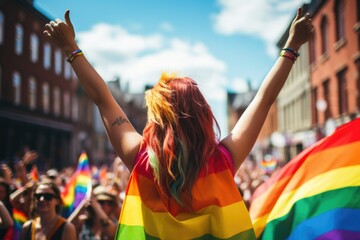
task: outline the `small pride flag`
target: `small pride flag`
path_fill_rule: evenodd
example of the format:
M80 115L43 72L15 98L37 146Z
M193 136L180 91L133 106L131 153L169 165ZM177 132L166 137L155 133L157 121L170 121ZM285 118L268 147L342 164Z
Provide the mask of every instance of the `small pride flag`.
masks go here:
M63 210L63 216L68 218L71 214L82 201L86 199L90 198L91 193L92 189L92 181L91 172L87 155L85 152L82 152L80 156L76 172L74 174L61 194L63 201L64 205Z
M360 239L360 119L356 119L340 127L332 134L316 143L302 152L276 173L255 191L250 208L250 213L253 223L257 239L275 240L290 239Z
M13 212L14 228L14 240L20 239L20 237L22 229L23 224L28 220L28 219L25 213L15 208L13 208Z
M274 158L270 156L265 156L265 159L262 160L260 165L262 169L266 172L271 172L276 168L277 164L277 160Z
M30 178L34 181L39 181L39 175L37 166L34 165L31 170L30 174Z

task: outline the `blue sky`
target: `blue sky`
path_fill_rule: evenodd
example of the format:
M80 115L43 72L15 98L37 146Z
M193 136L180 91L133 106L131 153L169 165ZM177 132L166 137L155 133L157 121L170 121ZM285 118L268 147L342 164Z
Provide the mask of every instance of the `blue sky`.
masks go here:
M70 16L77 32L77 37L80 46L89 59L105 80L110 80L118 76L122 79L122 84L128 83L131 92L141 92L146 84L155 84L162 71L175 72L182 76L188 76L197 81L202 91L212 107L221 127L223 135L227 133L226 128L226 90L241 92L248 90L246 82L250 81L253 87L257 88L274 62L277 54L276 43L292 19L298 6L299 8L306 0L166 0L134 0L130 1L116 0L34 0L35 6L50 18L62 18L66 9L70 9Z

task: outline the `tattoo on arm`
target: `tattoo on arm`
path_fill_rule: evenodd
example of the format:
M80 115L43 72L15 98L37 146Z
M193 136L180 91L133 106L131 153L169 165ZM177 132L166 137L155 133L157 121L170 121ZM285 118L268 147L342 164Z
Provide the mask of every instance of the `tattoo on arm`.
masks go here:
M124 123L129 123L129 121L121 116L116 119L115 120L112 124L112 126L116 125L120 125L119 126L123 124Z

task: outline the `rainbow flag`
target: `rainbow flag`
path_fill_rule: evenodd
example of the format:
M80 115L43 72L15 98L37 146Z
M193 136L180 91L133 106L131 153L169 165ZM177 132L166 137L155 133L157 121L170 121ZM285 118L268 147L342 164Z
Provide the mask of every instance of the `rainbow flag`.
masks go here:
M148 161L148 155L144 144L137 157L135 166L128 184L117 231L115 239L134 239L138 240L145 239L241 239L248 240L255 239L252 223L245 205L234 181L234 176L231 158L229 153L223 146L219 145L219 151L215 157L209 160L208 166L201 171L198 179L193 188L192 194L193 198L192 203L192 207L194 211L189 211L180 206L173 198L170 199L163 195L154 181L151 168Z
M38 169L36 165L33 165L33 166L30 173L30 178L34 181L36 182L39 181L39 176Z
M298 155L263 184L255 191L250 208L250 215L252 219L257 239L274 239L278 240L285 239L360 239L360 119L356 119L340 127L331 135L321 140Z
M82 201L86 199L90 198L92 189L92 181L91 172L87 155L85 152L82 152L80 156L77 168L74 174L64 189L61 194L64 205L63 208L63 216L68 218L71 214Z
M25 213L15 208L13 208L13 217L14 225L13 230L14 228L14 238L12 239L16 240L20 239L22 228L23 225L28 219Z
M261 169L262 169L266 172L271 172L276 168L277 164L277 160L274 158L266 158L268 159L263 159L260 164Z

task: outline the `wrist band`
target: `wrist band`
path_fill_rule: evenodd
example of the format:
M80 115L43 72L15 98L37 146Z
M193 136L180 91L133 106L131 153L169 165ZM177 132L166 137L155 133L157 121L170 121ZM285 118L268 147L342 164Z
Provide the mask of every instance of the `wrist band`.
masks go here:
M287 50L282 50L280 53L280 57L284 57L289 59L293 61L293 64L296 60L296 57L292 54L286 51Z
M291 48L288 47L286 48L281 49L284 50L291 52L296 58L300 56L300 53Z
M69 64L70 63L78 56L83 55L83 54L82 50L79 49L72 52L72 53L67 56L66 60Z

